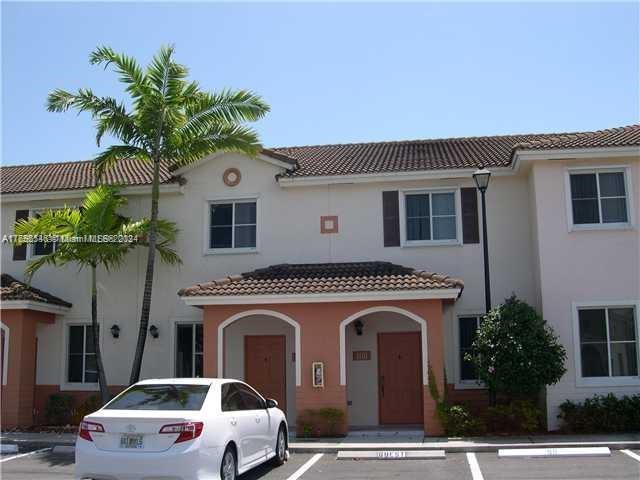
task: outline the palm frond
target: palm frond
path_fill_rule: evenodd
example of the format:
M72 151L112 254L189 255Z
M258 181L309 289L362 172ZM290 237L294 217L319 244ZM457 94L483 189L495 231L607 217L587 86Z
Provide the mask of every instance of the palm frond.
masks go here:
M258 120L268 113L270 108L261 97L251 91L243 90L234 91L224 90L218 93L201 93L194 102L189 103L186 108L187 121L181 130L197 133L210 128L212 124L239 123Z
M149 161L148 152L144 149L139 147L128 145L111 145L102 152L97 155L94 159L94 163L96 170L96 175L98 179L101 179L105 172L107 171L120 160L131 158L135 158L141 161Z
M172 158L176 166L185 166L215 152L235 152L244 154L252 157L258 154L262 148L256 132L251 128L241 125L224 125L214 127L212 131L193 137L186 135L172 139L172 142L168 142L166 156Z
M111 64L115 65L115 70L120 76L120 80L127 85L126 89L132 96L135 99L142 97L149 91L149 84L142 69L134 58L123 54L119 54L109 47L103 46L95 49L90 55L90 63L93 65L104 65L105 70Z

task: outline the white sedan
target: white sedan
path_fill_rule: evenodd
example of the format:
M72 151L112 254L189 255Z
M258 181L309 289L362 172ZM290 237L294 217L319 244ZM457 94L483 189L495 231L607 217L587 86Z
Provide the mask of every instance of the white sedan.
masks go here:
M75 479L112 480L211 480L215 479L230 480L269 459L280 466L288 457L288 427L284 413L278 408L275 400L265 399L250 386L240 381L228 379L163 379L142 381L127 389L99 410L85 417L81 423L76 444Z

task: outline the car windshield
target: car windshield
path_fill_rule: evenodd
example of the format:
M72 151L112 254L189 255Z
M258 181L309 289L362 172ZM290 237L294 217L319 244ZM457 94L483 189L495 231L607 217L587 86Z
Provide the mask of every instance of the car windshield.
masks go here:
M206 396L209 389L209 385L152 384L154 385L138 385L131 388L121 394L104 407L106 409L129 410L191 410L195 411L201 409Z

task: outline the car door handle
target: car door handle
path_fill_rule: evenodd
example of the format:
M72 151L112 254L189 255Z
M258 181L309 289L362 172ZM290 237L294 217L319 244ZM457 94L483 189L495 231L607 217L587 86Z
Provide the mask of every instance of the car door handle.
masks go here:
M237 419L235 418L231 418L230 420L230 424L234 426L238 425L237 424Z
M260 417L255 417L255 419L256 423L260 423L261 421Z

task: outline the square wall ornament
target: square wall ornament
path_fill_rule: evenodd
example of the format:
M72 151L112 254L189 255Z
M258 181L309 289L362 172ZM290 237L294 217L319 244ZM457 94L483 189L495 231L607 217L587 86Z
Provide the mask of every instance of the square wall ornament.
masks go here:
M338 233L338 216L321 216L321 234L334 234Z

